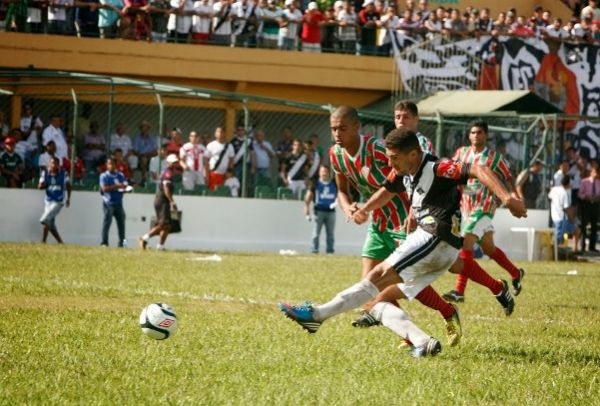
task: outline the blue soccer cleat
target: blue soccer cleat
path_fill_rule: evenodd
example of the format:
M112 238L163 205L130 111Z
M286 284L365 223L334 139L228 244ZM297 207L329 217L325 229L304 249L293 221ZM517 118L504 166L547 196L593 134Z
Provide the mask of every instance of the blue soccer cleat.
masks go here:
M292 305L288 303L279 303L279 309L283 312L285 316L295 321L311 334L316 333L318 329L322 323L314 319L313 314L313 310L312 306L308 303L301 305Z

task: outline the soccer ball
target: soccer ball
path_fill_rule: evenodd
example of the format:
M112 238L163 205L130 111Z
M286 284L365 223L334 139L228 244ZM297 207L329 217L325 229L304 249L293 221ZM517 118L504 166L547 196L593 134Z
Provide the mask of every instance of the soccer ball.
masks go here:
M152 303L142 310L139 320L142 331L147 336L156 340L163 340L173 335L178 327L177 318L174 309L167 304L163 303Z

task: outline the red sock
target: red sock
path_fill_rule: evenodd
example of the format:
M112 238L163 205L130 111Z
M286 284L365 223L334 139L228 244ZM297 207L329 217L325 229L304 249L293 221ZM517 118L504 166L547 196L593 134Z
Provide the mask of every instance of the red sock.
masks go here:
M503 268L510 273L512 279L516 279L520 276L520 272L518 268L509 260L504 252L499 248L495 246L495 251L489 256Z
M416 297L417 300L426 306L432 309L439 311L444 318L450 317L454 312L454 307L449 304L448 302L444 301L441 297L431 286L428 286L420 292Z
M462 274L458 274L457 277L455 286L455 290L463 296L468 282L468 277Z
M464 265L462 274L477 283L486 287L495 295L499 294L502 290L503 286L499 280L493 278L474 261L472 251L461 249L459 255L460 258L464 260Z

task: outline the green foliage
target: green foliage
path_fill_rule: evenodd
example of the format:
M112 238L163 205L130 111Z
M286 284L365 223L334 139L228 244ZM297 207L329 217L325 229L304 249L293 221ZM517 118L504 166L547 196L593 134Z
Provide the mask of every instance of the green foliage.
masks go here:
M507 319L490 293L471 282L462 309L464 339L456 348L445 348L437 358L415 360L397 348L400 340L382 326L360 331L349 326L356 313L343 314L326 322L318 333L310 336L280 314L275 305L280 299L324 301L359 279L360 258L345 256L291 256L221 253L222 262L199 261L208 254L196 252L162 252L32 244L0 244L0 404L137 404L278 405L489 404L590 405L599 403L600 343L600 272L596 265L584 263L522 263L527 272L514 314ZM141 335L137 317L144 306L154 301L167 302L177 310L180 326L174 337L157 342ZM444 327L439 315L413 302L403 305L421 327L444 342ZM448 273L434 285L441 292L450 289L455 281ZM507 277L493 262L481 261L494 276ZM571 268L579 271L575 276L566 274Z

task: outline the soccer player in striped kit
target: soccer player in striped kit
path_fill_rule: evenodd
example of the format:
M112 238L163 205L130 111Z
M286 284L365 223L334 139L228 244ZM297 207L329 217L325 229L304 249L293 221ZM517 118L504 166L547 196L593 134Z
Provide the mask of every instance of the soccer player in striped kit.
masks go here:
M340 106L330 115L330 126L335 143L330 149L329 156L338 189L338 204L349 219L353 219L358 225L367 221L367 216L353 217L359 208L358 202L354 202L349 191L351 186L367 199L382 187L392 169L388 164L383 140L370 136L360 135L360 123L357 111L352 107ZM372 211L369 227L362 251L362 274L363 278L377 265L387 258L406 237L404 223L409 211L409 201L405 192L394 196L382 207ZM421 303L440 312L445 321L449 345L456 345L462 336L457 308L443 300L433 288L427 286L416 297ZM373 324L374 318L367 312L352 325L359 326Z
M465 267L473 267L473 248L475 243L479 243L484 253L496 262L511 275L514 295L518 296L522 288L522 279L524 275L524 270L518 268L509 260L504 252L494 244L492 220L497 206L497 201L490 190L486 187L475 177L470 177L466 185L462 186L461 209L461 233L464 238L464 244L459 254L465 262ZM458 148L452 159L473 165L488 166L498 178L502 180L509 191L516 196L509 164L500 153L487 148L488 126L487 122L479 120L471 123L469 133L470 145ZM455 288L442 296L447 300L457 302L463 302L465 289L469 278L462 272L457 277ZM496 295L501 289L501 285L507 283L502 280L486 280L486 286ZM511 309L505 309L506 315L510 315Z

